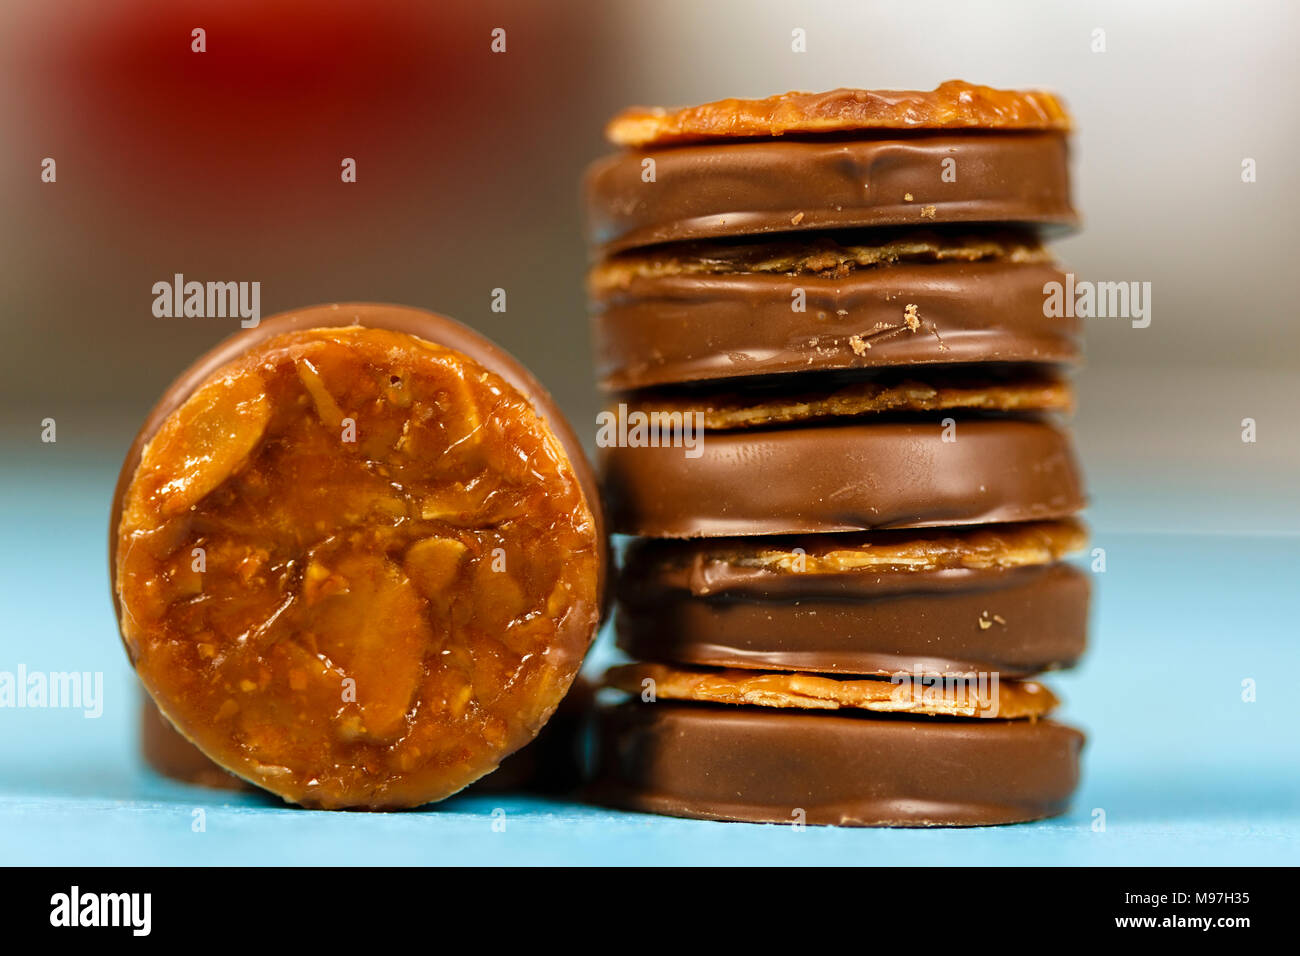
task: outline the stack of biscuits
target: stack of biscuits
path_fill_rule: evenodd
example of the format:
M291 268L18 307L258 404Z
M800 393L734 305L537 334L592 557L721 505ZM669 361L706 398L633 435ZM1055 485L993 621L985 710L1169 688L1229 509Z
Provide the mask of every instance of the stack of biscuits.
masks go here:
M1074 320L1046 315L1045 296L1064 277L1041 241L1076 224L1067 175L1069 115L1049 93L994 90L954 81L925 92L842 90L723 101L681 110L631 109L613 118L606 134L621 150L589 167L584 191L593 263L588 279L600 383L609 400L599 441L604 489L615 531L626 536L614 615L618 646L637 662L615 667L604 680L622 694L599 708L594 794L610 805L695 818L802 824L910 826L1002 824L1063 813L1076 786L1083 735L1048 718L1057 698L1032 676L1076 663L1085 647L1089 585L1085 573L1062 559L1085 546L1083 482L1062 419L1073 407L1068 372L1081 353Z

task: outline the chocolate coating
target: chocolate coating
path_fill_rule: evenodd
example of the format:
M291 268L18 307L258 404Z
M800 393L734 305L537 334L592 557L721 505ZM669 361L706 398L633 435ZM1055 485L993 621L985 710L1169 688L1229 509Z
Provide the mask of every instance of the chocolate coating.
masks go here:
M1039 819L1064 812L1078 781L1083 734L1056 721L914 719L687 704L631 702L599 711L599 750L594 799L614 806L683 817L770 823L794 823L800 809L807 824L871 826L968 826L1003 824Z
M635 658L660 662L855 675L887 675L901 671L950 674L977 672L998 673L1005 678L1022 678L1075 663L1085 650L1089 587L1087 575L1067 563L1006 569L948 569L919 572L772 575L767 592L755 594L744 582L734 591L723 582L710 597L694 596L668 573L649 577L634 563L625 573L615 617L619 647Z
M644 276L593 303L598 373L602 387L612 390L810 370L982 362L1073 362L1080 357L1077 321L1043 316L1044 283L1064 280L1061 271L1047 263L976 262L904 263L858 270L842 277L753 273ZM903 323L905 305L916 305L921 326L912 332ZM790 305L795 289L805 290L806 312L793 312ZM860 335L871 347L854 349L849 339Z
M653 537L705 537L930 527L1066 517L1085 506L1081 478L1066 431L1052 424L1034 420L977 418L957 421L955 441L943 442L940 422L895 421L865 424L840 424L733 432L705 432L697 458L688 458L681 447L611 447L602 449L603 473L613 531Z
M788 231L962 222L1072 224L1077 220L1069 196L1067 136L1059 132L967 132L900 135L878 138L779 140L683 146L649 151L625 151L597 161L586 172L587 240L605 253L665 242ZM956 160L956 180L945 183L941 177L943 159ZM655 181L642 181L644 159L654 159Z
M196 360L172 382L155 405L126 453L114 493L109 526L110 591L120 621L116 582L117 533L126 492L139 465L144 448L162 425L214 372L256 346L280 334L307 329L358 326L402 332L463 353L501 377L525 396L561 443L580 484L596 524L600 550L600 591L603 595L608 556L604 514L595 475L575 433L548 392L518 360L475 331L445 316L410 307L369 303L340 303L303 308L264 319L255 327L236 332Z

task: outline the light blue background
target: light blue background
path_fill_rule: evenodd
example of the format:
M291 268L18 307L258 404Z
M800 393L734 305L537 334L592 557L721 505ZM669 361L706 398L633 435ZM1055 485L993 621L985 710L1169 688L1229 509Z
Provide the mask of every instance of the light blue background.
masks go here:
M1291 536L1137 535L1097 531L1095 544L1107 551L1107 572L1097 576L1092 649L1082 669L1050 679L1067 702L1064 717L1088 730L1084 782L1070 814L1053 821L1012 827L940 831L807 829L676 820L522 797L458 797L432 809L394 814L320 813L287 807L270 798L228 794L170 783L146 770L137 759L137 691L116 633L107 590L105 546L108 499L117 464L110 452L79 455L59 444L5 463L0 486L0 623L0 669L104 671L106 705L97 721L69 711L0 709L0 862L43 864L500 864L1102 864L1294 864L1300 856L1300 708L1297 704L1297 539ZM1256 680L1258 702L1242 702L1242 680ZM191 832L194 809L206 813L206 832ZM1094 808L1105 810L1105 832L1092 830ZM505 831L494 832L492 811L505 809Z

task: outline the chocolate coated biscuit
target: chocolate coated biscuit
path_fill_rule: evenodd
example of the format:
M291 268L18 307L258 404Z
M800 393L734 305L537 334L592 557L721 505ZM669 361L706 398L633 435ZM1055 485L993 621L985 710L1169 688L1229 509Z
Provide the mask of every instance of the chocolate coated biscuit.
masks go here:
M1062 814L1078 781L1083 734L1053 720L1019 721L863 716L692 704L629 702L599 711L599 756L593 798L612 806L699 819L865 826L969 826L1014 823Z
M947 432L940 422L896 421L705 433L691 458L686 447L620 445L603 449L602 466L612 529L617 532L655 537L708 537L929 527L1062 518L1079 511L1085 503L1081 479L1067 433L1053 424L1033 420L976 418L958 421Z
M911 236L867 246L837 244L821 236L804 247L766 244L715 249L708 244L671 247L676 251L607 261L594 270L589 281L599 378L604 389L615 391L684 383L827 370L972 363L1072 363L1080 357L1078 321L1043 315L1043 286L1064 276L1039 248L1002 237L995 240Z
M596 161L586 172L587 240L605 254L668 242L790 232L882 226L930 226L940 223L985 223L1071 226L1078 220L1070 203L1067 136L1057 132L936 133L869 139L814 141L762 141L684 146L647 152L627 151ZM943 161L952 160L958 173L952 183L940 179Z

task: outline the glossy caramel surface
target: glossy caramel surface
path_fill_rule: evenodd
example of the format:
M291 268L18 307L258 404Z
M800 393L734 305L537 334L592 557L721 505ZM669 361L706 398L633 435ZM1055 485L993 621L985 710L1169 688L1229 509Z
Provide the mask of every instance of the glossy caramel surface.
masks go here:
M598 533L579 481L560 443L523 394L467 356L397 331L347 327L294 332L271 338L216 372L167 418L147 446L128 489L117 533L117 585L124 640L145 686L171 721L217 763L289 800L313 806L378 808L417 805L455 793L532 738L553 711L575 675L598 617Z

